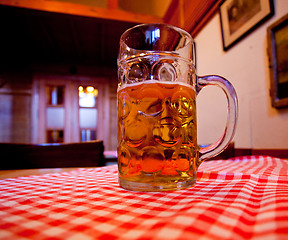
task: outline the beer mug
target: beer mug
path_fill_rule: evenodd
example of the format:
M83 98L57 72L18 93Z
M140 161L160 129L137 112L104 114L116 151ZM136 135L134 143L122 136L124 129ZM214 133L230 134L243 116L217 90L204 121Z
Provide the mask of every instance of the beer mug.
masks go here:
M201 77L197 77L195 66L194 42L190 34L179 28L164 24L142 24L129 29L123 33L120 39L120 46L118 58L118 77L119 81L117 93L118 109L118 170L120 186L126 189L137 191L167 191L187 188L195 184L199 165L206 159L217 155L227 147L234 135L237 118L237 98L236 93L231 83L222 77L213 75ZM202 147L197 144L196 101L196 97L203 87L210 85L221 87L227 97L228 105L228 117L224 133L216 143Z

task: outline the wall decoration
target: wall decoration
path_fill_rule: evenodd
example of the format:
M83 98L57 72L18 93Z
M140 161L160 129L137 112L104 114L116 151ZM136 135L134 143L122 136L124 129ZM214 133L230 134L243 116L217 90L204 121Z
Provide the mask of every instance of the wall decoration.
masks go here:
M288 14L283 17L270 26L269 26L267 30L268 44L269 66L270 70L270 93L273 107L278 108L284 107L288 107L288 46Z
M268 18L274 14L274 10L272 0L225 0L220 6L220 17L222 34L223 48L226 51L237 42L258 26L260 24Z

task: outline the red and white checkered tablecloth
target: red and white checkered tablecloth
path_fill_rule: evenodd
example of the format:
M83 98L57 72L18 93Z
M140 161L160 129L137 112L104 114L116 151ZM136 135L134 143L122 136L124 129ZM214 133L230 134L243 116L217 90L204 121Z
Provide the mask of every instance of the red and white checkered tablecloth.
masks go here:
M288 161L281 159L264 156L251 156L227 160L209 161L203 163L199 168L197 182L195 186L185 190L169 192L154 192L148 193L127 191L119 187L117 177L117 170L116 166L88 169L79 169L75 171L6 179L0 181L0 239L60 239L71 240L102 239L106 240L113 239L161 239L165 240L176 239L288 239Z

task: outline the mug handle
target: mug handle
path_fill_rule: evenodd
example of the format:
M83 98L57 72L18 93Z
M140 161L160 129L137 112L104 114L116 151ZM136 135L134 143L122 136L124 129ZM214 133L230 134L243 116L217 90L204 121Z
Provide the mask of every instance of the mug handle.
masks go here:
M198 77L198 81L196 89L197 95L201 90L201 89L209 85L217 86L221 88L224 92L227 98L228 106L228 112L226 125L225 130L223 134L219 139L219 140L212 144L203 146L199 146L199 154L198 167L205 159L213 157L224 151L231 141L234 135L236 127L238 112L238 101L236 93L234 88L230 82L221 76L213 75Z

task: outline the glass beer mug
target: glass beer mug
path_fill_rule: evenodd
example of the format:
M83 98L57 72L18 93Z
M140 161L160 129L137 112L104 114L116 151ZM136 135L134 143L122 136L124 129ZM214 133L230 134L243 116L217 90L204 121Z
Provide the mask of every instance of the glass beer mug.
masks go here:
M119 183L123 188L136 191L167 191L187 188L195 184L197 176L197 168L205 159L215 156L225 149L230 142L234 134L237 117L237 97L234 89L230 82L219 76L208 76L200 77L196 75L193 39L187 32L174 26L163 24L143 24L132 28L123 33L120 40L120 48L118 58L118 75L119 81L117 93L118 105L118 161ZM203 87L213 85L220 87L227 96L228 104L228 117L224 133L216 143L203 147L197 145L196 96Z

